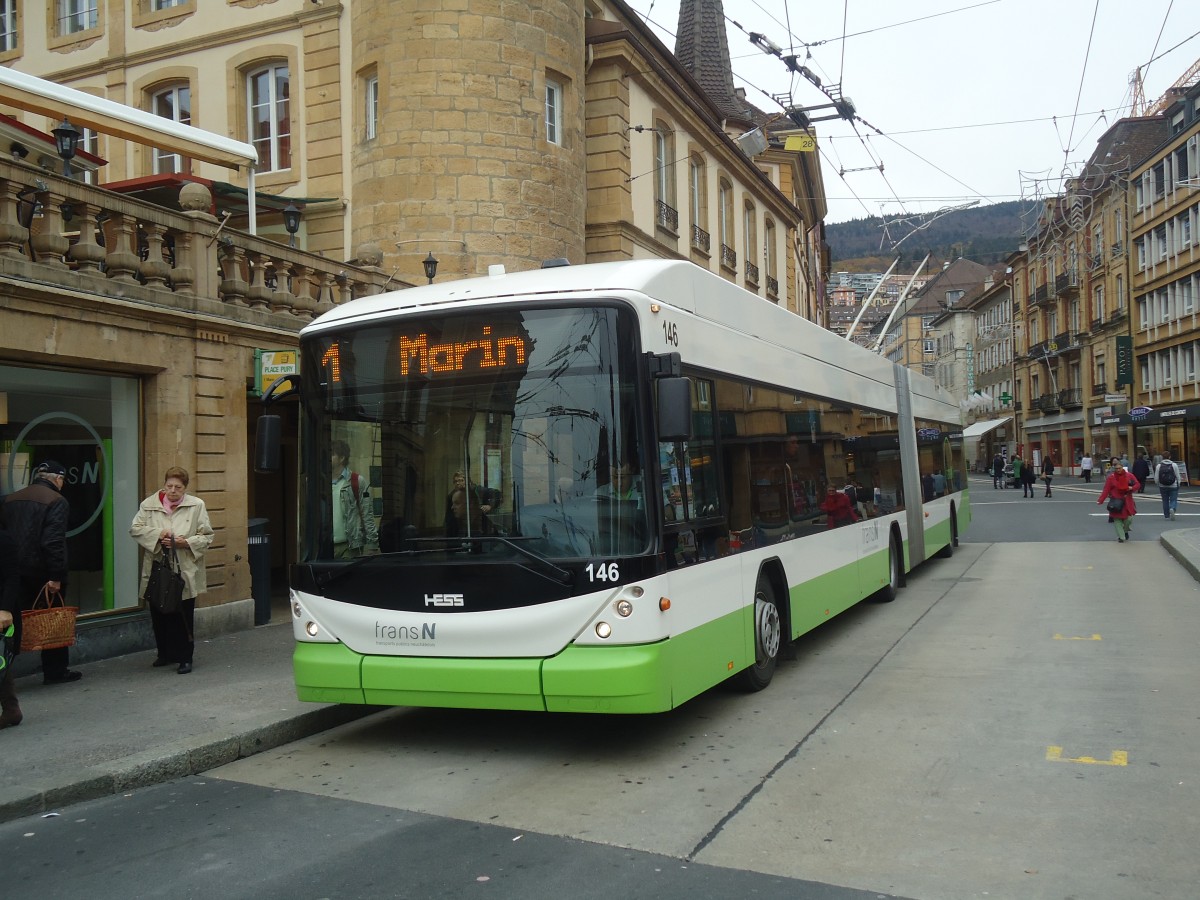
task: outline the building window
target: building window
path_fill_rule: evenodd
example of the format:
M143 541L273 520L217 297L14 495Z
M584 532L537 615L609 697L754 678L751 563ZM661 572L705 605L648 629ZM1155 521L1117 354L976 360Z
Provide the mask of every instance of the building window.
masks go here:
M51 458L61 463L68 471L72 529L68 559L71 602L83 613L128 612L137 606L138 546L128 538L128 525L107 514L114 509L136 510L140 495L142 448L139 444L140 383L136 378L104 375L94 372L28 368L0 365L0 391L8 397L8 412L5 437L10 443L18 434L24 437L20 445L5 446L5 464L0 465L0 492L7 494L28 484L31 468Z
M678 217L675 198L675 136L668 123L656 121L654 131L654 185L656 212L656 222L658 226L674 234L678 232Z
M696 154L690 157L689 166L689 214L693 225L703 228L707 223L707 203L706 168L703 156Z
M181 124L191 124L190 105L190 87L186 84L176 84L158 90L151 94L151 111L156 115ZM179 173L187 171L185 158L179 153L153 148L152 153L152 172L156 174Z
M97 28L98 23L98 0L58 0L57 7L58 35L70 35Z
M546 139L549 143L561 146L563 142L562 137L562 114L564 91L562 84L554 80L547 78L545 92L545 117Z
M161 11L170 8L181 6L185 4L188 0L150 0L150 7L151 11Z
M759 280L758 276L757 229L757 214L754 204L746 201L743 212L743 231L746 278L750 283L757 284Z
M82 135L78 149L85 151L96 156L100 156L99 145L99 136L97 132L91 128L85 126L82 130ZM96 171L88 169L83 171L81 176L84 183L95 185L97 182L97 175Z
M0 51L8 51L15 50L18 44L16 0L0 0Z
M377 74L372 74L365 79L364 86L364 92L365 140L371 140L377 137L379 116L379 82Z
M730 183L722 178L719 183L719 238L721 246L721 264L727 268L736 269L736 253L731 243L733 239L733 192Z
M261 171L278 171L290 168L290 87L289 70L286 63L276 63L248 72L247 79L248 134L259 155L259 167Z
M778 282L776 236L776 227L773 220L768 219L765 221L764 258L767 280L768 293L775 295L779 293Z
M1096 323L1104 322L1104 289L1103 285L1098 285L1093 290L1092 320Z

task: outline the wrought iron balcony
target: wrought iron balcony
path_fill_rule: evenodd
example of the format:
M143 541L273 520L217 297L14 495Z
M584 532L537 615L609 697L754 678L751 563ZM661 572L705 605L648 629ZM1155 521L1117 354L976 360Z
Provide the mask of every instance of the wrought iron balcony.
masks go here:
M1031 301L1031 305L1036 305L1044 303L1050 299L1049 286L1044 284L1037 287Z
M1078 289L1078 270L1073 267L1055 277L1055 291L1056 295L1064 295Z
M708 232L693 224L691 231L691 246L696 249L708 254L710 248L710 236Z
M747 283L756 286L759 284L759 267L753 263L747 262L745 265L745 278Z
M661 201L656 201L656 217L657 225L669 231L675 235L678 231L678 211Z
M1093 384L1091 393L1093 397L1102 396L1107 393L1107 385L1104 383Z
M1058 395L1058 405L1063 409L1073 409L1082 408L1083 404L1082 395L1082 390L1077 388L1068 388L1060 391Z
M769 275L767 275L766 283L768 296L774 297L778 297L779 291L779 284L777 279Z
M731 270L736 270L737 262L737 254L732 248L725 244L721 244L721 265Z
M1060 408L1059 395L1054 393L1047 394L1043 394L1033 400L1033 405L1037 408L1043 411L1056 411Z

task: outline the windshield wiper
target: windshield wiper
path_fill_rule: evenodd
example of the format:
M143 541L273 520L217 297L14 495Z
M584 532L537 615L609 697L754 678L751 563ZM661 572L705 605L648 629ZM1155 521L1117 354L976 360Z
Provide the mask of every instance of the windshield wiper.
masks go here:
M499 543L513 550L522 556L536 563L557 582L568 585L573 579L572 573L556 565L547 557L519 545L517 541L523 538L513 538L497 535L476 535L458 539L465 543L472 542L494 542ZM522 539L534 539L534 536L526 536Z
M323 586L332 583L362 565L371 561L392 557L417 555L418 554L439 552L434 549L410 549L406 550L375 553L357 557L345 562L336 569L331 570L325 569L319 574L313 573L314 581ZM313 564L309 563L310 570Z
M533 562L554 580L563 584L569 584L573 579L572 573L556 565L546 557L520 546L517 541L523 539L491 535L477 535L448 539L444 537L410 538L410 543L438 543L438 547L423 549L413 549L356 557L335 570L327 570L313 578L317 583L324 586L334 582L365 563L389 557L407 556L448 552L461 552L471 543L495 542L500 543ZM448 540L453 541L457 546L446 546Z

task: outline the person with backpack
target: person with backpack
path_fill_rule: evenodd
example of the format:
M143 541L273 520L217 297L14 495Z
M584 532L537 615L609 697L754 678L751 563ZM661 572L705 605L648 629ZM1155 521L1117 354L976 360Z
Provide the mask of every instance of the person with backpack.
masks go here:
M1164 451L1155 472L1155 479L1158 485L1163 505L1164 519L1175 519L1181 477L1178 466L1172 460L1169 452Z
M379 540L368 478L349 467L350 451L348 441L334 440L331 444L334 558L341 559L379 553Z

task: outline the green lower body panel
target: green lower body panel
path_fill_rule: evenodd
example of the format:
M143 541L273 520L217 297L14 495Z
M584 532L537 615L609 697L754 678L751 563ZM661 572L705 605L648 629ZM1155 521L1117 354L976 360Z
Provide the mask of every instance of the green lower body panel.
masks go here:
M673 641L647 645L602 647L569 647L543 664L546 709L559 712L645 713L672 709L672 681L669 655Z
M301 701L402 706L580 712L653 712L671 709L670 669L664 643L646 646L595 648L571 647L552 659L472 659L363 656L340 644L297 643L293 656L297 695Z
M790 593L791 607L791 637L796 637L809 631L859 602L864 595L859 580L859 565L855 563L815 577L791 589Z

